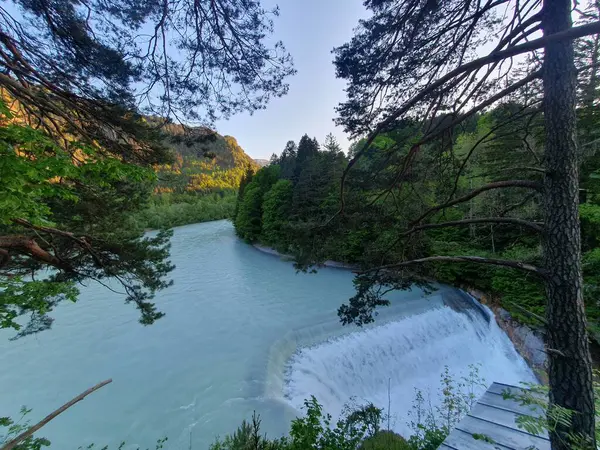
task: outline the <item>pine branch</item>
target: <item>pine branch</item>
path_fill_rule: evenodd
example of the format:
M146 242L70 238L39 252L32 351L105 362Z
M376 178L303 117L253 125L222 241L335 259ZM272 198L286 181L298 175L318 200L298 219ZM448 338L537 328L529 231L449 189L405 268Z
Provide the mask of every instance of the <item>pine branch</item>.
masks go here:
M2 249L2 254L4 255L1 261L3 265L7 263L11 259L8 250L12 249L24 254L28 255L34 259L47 264L51 266L69 273L73 273L74 269L67 263L58 257L40 247L36 240L28 236L16 235L12 235L8 236L0 236L0 249Z
M401 108L387 116L387 118L376 127L374 134L377 134L393 123L403 114L434 91L441 87L449 81L458 76L496 62L544 47L551 43L567 40L573 40L588 35L600 33L600 21L572 28L565 31L553 34L502 50L493 52L484 57L476 59L470 62L458 67L447 74L421 91L415 96L404 104Z
M51 227L35 225L24 219L19 218L11 220L15 223L29 229L67 238L77 243L77 244L91 255L95 262L99 267L103 267L103 264L99 256L94 251L90 242L87 241L92 239L85 236L80 238L73 233Z
M502 50L492 52L485 57L479 58L458 67L424 89L411 99L404 103L401 108L388 115L386 119L379 123L369 135L365 144L352 159L344 171L341 182L341 208L328 222L344 210L344 189L345 181L348 172L378 135L419 102L454 78L469 72L478 70L486 65L495 63L511 57L539 49L551 43L566 40L573 40L588 35L600 33L600 21L572 28L565 31L540 38ZM498 94L492 97L497 98Z
M541 71L536 71L526 77L494 95L452 121L447 125L439 129L435 129L428 133L418 142L411 147L408 154L404 159L403 167L398 175L395 179L394 184L398 182L406 172L412 161L421 148L421 146L429 143L440 136L448 130L459 124L463 121L515 91L523 87L532 81L541 77ZM343 211L345 206L344 195L346 179L350 170L368 149L377 136L383 131L378 127L368 138L363 146L349 162L343 172L340 183L340 201L341 205L339 211L327 221L327 224ZM465 160L459 174L462 172L467 160Z

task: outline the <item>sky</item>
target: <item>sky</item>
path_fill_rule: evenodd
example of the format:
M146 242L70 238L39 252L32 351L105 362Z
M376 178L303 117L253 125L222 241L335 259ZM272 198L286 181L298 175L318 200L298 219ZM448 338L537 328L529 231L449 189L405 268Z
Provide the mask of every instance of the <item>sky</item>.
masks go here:
M350 143L342 128L334 125L335 106L345 99L343 80L336 79L331 50L349 41L360 18L365 18L367 14L361 0L263 0L262 5L267 8L279 4L280 16L275 19L275 39L281 39L293 58L297 74L288 79L290 89L286 96L274 99L268 104L266 110L257 111L253 115L241 114L216 123L216 129L220 134L234 136L242 148L253 158L268 159L273 153L280 154L288 140L298 141L305 133L322 143L327 133L332 133L346 152Z

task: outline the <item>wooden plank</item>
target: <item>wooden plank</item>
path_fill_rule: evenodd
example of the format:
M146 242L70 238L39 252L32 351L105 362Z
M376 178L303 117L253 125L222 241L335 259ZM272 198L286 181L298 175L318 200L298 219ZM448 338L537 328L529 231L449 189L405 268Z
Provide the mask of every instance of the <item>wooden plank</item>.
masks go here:
M507 390L513 391L516 395L527 390L526 389L521 387L495 382L487 389L487 392L489 392L497 394L503 394L504 391Z
M507 447L503 445L492 444L481 440L475 439L472 434L458 429L454 429L445 440L443 444L453 449L460 450L496 450L501 449L516 450L511 447Z
M484 435L492 439L495 443L516 449L524 449L532 447L541 450L550 450L550 441L539 437L491 422L471 416L466 416L459 424L457 428L467 433Z
M503 395L506 390L514 395L521 395L527 393L532 396L541 399L548 399L543 393L532 392L525 388L494 382L487 391L488 392L496 394Z
M511 399L505 399L500 395L487 392L486 391L478 401L478 403L496 407L518 413L538 417L544 414L543 409L535 405L521 405L518 401Z
M522 415L514 413L514 412L478 403L472 409L469 415L505 426L511 428L520 432L525 430L519 429L516 423L516 419ZM548 440L548 434L545 432L538 436Z
M461 450L450 446L445 443L442 443L438 449L442 449L457 450Z

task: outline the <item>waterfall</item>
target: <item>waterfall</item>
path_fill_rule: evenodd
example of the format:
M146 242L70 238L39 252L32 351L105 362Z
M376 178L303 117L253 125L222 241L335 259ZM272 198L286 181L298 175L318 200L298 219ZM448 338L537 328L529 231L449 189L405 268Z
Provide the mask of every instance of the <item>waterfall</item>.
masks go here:
M353 397L358 404L372 402L387 413L388 399L388 382L390 386L392 429L404 435L410 435L409 415L415 395L415 389L421 390L434 407L439 403L440 376L447 365L456 380L469 374L469 365L477 365L486 387L494 381L518 385L520 381L536 382L532 372L517 352L508 338L491 317L491 311L472 308L459 312L447 307L437 307L428 311L371 328L332 338L320 344L299 348L288 361L283 389L286 401L293 407L300 411L304 400L313 395L335 419L344 407ZM475 395L480 396L487 388L480 386L475 388Z

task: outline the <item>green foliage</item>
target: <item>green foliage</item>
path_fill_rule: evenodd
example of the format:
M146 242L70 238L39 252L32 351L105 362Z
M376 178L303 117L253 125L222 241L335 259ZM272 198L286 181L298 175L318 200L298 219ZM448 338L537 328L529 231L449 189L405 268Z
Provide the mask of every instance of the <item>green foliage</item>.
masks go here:
M321 226L339 207L338 184L347 161L338 144L332 136L328 136L325 149L321 151L318 142L304 134L298 147L290 140L279 158L274 158L271 165L258 171L249 183L244 182L238 198L234 223L239 236L251 242L257 241L295 255L299 264L306 267L331 257L344 261L355 257L365 251L361 247L362 241L350 232L347 239L353 243L344 244L345 235L339 233L338 223L329 228ZM321 227L322 233L314 233L315 227Z
M0 278L0 328L12 328L22 334L29 334L30 330L52 324L47 315L57 303L63 300L76 301L79 292L73 281L57 282L38 281L32 280L25 281L22 276ZM23 327L16 319L25 314L30 315L31 319L27 326Z
M155 292L170 285L165 276L174 268L168 261L170 232L162 232L151 238L145 237L143 227L133 226L130 218L147 204L156 180L156 174L148 165L135 164L76 142L71 142L66 151L42 132L13 122L0 127L0 176L3 182L0 191L0 326L16 329L19 336L47 329L53 323L48 314L62 300L74 301L78 294L75 284L85 280L114 280L121 284L125 292L125 301L133 303L140 310L140 323L149 324L162 316L151 300ZM2 120L11 121L10 113L4 107ZM30 318L24 327L18 319L24 315Z
M529 383L524 383L525 390L517 391L503 391L503 398L518 401L521 405L529 407L532 412L532 415L522 415L516 418L518 427L523 429L532 434L541 434L545 432L555 433L562 429L570 429L572 422L573 415L578 412L548 402L549 390L548 386ZM595 447L585 436L575 433L569 433L559 436L561 440L568 443L569 448L576 450L589 450ZM594 389L596 424L596 440L600 440L600 371L595 370L593 385Z
M75 149L86 164L74 164L72 154L56 145L52 139L38 130L15 124L0 127L0 178L2 182L0 186L0 224L8 225L16 217L41 225L53 223L53 213L50 201L57 199L69 203L77 203L83 200L82 194L74 183L83 183L94 184L102 188L109 188L112 183L124 180L141 183L149 183L154 181L156 177L150 169L124 163L115 158L95 159L95 151L89 147L75 144ZM4 116L5 120L13 116Z
M417 390L411 413L412 419L410 424L413 434L408 441L415 450L436 450L451 431L470 410L477 400L473 390L477 387L485 387L485 380L480 377L478 365L471 365L469 375L458 380L450 373L447 366L441 376L441 385L439 396L441 401L439 406L433 409L430 402L425 397L421 391Z
M239 201L238 209L234 224L237 232L240 237L250 242L256 241L259 237L262 230L263 198L265 195L278 180L280 169L278 165L272 165L261 168L253 177L251 181L246 185L243 192L243 196Z
M0 417L0 447L11 441L24 432L30 427L30 421L25 418L32 410L22 407L20 411L20 417L16 422L8 417ZM14 449L17 450L40 450L44 447L50 447L50 441L45 438L38 438L33 436L29 436L18 444Z
M281 167L280 178L288 183L277 183L270 193L252 189L244 202L238 201L237 208L244 209L244 220L235 222L238 234L245 239L262 242L294 256L300 270L309 270L327 260L339 261L367 269L430 256L471 256L522 262L542 267L540 235L534 229L514 223L483 222L444 227L436 226L448 222L463 222L483 217L516 219L533 224L542 222L542 212L537 195L516 187L487 190L467 201L441 208L437 206L490 183L516 179L541 180L542 174L536 169L543 154L542 122L534 110L512 99L482 114L477 114L462 127L454 129L450 140L443 138L419 147L408 169L406 159L424 131L410 120L398 122L395 129L382 133L365 149L365 140L355 143L350 150L351 156L361 153L344 181L344 209L340 214L340 179L348 161L331 135L327 137L323 150L307 135L302 136L298 147L290 140L279 158L272 160ZM462 262L433 262L393 271L376 271L358 276L355 281L356 293L338 312L344 323L369 323L378 307L388 305L385 294L396 289L407 289L414 285L427 286L430 280L486 292L520 322L537 327L546 311L543 283L534 275L510 268ZM594 151L583 157L582 183L586 188L587 202L580 205L585 295L589 326L593 336L600 338L600 256L600 184L593 181L600 171ZM416 225L425 225L418 233L409 231ZM411 221L422 216L418 224ZM447 120L440 116L434 122Z
M226 436L223 440L218 439L210 448L210 450L351 450L360 450L365 439L375 436L378 432L382 417L382 411L371 404L360 407L346 408L339 420L334 425L330 415L324 413L321 405L313 397L305 402L305 415L292 420L288 437L274 440L270 440L260 434L260 418L254 413L251 423L243 422L241 426L231 435Z
M273 186L264 196L262 222L262 233L261 240L267 244L275 248L284 249L287 242L288 242L287 235L290 231L285 227L288 223L291 211L293 186L289 180L279 179Z
M185 129L181 126L169 124L164 128L167 136L164 144L174 150L175 160L169 163L157 166L159 181L157 185L157 193L208 193L237 190L248 171L255 172L259 166L248 156L232 136L222 136L210 130L202 128Z
M382 450L436 450L450 431L472 407L476 401L474 390L484 385L477 366L471 366L468 376L456 380L447 367L441 376L442 386L439 393L440 405L433 410L430 400L425 398L422 392L417 390L411 413L412 419L410 425L414 433L408 440L391 431L381 429L384 417L383 411L372 404L359 406L350 404L345 407L339 420L333 424L331 416L325 413L315 397L305 400L304 405L305 414L293 420L288 435L282 439L271 440L260 433L260 419L254 414L251 423L244 422L233 434L217 440L209 450Z
M494 268L492 275L492 291L502 296L502 304L505 309L510 312L512 317L523 323L529 324L535 326L540 326L541 324L530 316L523 312L523 309L539 316L543 317L545 312L545 297L543 285L539 279L530 274L503 268ZM502 257L508 259L517 260L529 263L536 264L541 261L540 249L537 247L516 246L502 253Z
M218 439L210 446L210 450L285 450L287 447L287 442L285 438L273 440L267 439L266 435L262 436L260 431L261 419L254 411L251 423L249 423L244 420L238 429L231 435L226 436L222 441Z

